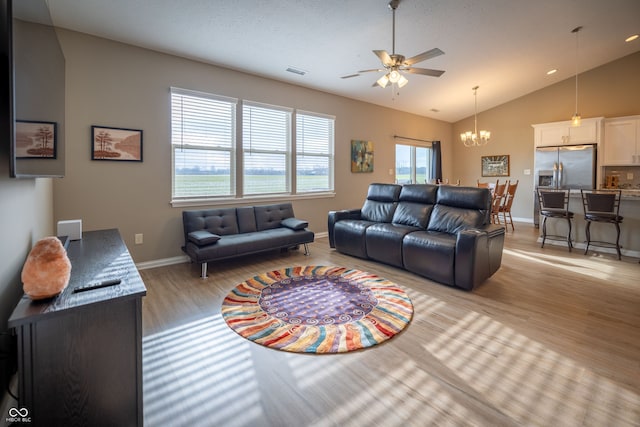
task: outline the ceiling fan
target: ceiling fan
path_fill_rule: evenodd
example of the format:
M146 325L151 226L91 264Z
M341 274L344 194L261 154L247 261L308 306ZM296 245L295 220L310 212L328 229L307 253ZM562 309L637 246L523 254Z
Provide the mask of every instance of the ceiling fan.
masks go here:
M405 56L395 53L395 12L399 4L400 0L390 0L389 7L392 11L393 15L392 38L392 53L390 56L386 50L373 50L373 52L382 62L383 68L363 70L353 74L340 77L344 79L356 77L363 73L374 72L381 72L386 71L385 75L378 79L372 86L386 87L388 83L397 84L399 88L407 84L408 80L402 75L401 71L410 73L436 77L440 77L445 71L438 70L412 67L415 64L441 55L445 53L437 47L409 58L405 60Z

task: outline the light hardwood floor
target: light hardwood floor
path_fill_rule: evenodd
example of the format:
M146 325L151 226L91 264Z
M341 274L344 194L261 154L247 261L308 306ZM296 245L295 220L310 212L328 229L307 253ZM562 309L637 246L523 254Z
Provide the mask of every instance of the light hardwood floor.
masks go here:
M327 238L316 239L307 258L299 251L268 254L209 264L209 279L200 279L198 265L185 264L140 271L149 291L143 302L143 377L145 426L428 426L640 426L640 266L637 259L625 257L620 261L610 254L597 255L559 246L538 247L536 230L530 225L516 223L516 232L508 232L501 270L471 294L445 286L395 268L343 255L329 249ZM247 341L230 330L219 315L222 298L238 283L260 273L292 265L340 265L368 271L403 285L413 302L415 315L405 331L382 345L356 352L337 355L309 355L280 352Z

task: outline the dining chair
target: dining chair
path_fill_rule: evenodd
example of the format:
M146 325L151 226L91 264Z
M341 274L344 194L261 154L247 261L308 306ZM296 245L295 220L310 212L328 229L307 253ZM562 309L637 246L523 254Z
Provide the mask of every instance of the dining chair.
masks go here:
M500 209L503 204L506 190L509 180L501 184L498 179L496 186L492 194L491 215L491 222L495 224L500 224Z
M511 209L518 185L519 181L517 179L515 183L509 182L506 190L504 195L504 199L502 204L499 208L500 213L502 213L503 221L504 219L505 226L510 224L513 232L515 230L511 213Z

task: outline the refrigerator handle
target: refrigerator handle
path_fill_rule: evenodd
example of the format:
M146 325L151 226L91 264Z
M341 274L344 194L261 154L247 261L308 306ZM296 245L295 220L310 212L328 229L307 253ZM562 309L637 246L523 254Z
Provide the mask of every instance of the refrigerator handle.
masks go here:
M552 186L555 188L557 188L558 184L558 163L556 162L555 161L553 167Z
M557 187L560 188L562 187L563 179L563 164L561 161L559 164L558 183Z

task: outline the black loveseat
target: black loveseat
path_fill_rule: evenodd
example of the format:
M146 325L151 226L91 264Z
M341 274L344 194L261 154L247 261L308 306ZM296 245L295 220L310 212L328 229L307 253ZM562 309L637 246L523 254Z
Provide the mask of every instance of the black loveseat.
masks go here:
M183 211L183 223L185 244L181 249L195 262L201 264L201 276L206 279L208 262L282 248L288 248L304 245L305 255L309 254L307 243L314 242L314 233L306 228L309 223L295 218L291 202L282 204Z
M382 184L371 184L362 209L331 211L328 216L329 245L343 253L362 258L374 260L402 268L441 283L470 291L495 273L501 264L505 232L504 226L491 224L490 218L491 198L490 190L485 188L446 186L423 184L408 185Z

